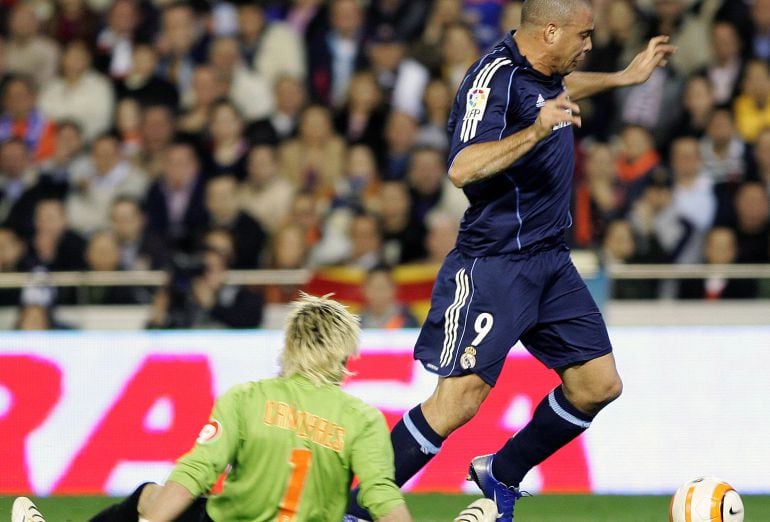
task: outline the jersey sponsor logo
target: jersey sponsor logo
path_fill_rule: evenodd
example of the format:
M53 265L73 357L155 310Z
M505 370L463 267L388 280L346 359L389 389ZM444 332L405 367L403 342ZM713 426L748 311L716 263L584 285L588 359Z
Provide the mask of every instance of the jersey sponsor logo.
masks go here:
M484 112L486 108L487 101L490 90L489 88L472 88L467 95L466 112L464 117L464 121L469 119L479 121L483 118Z
M222 426L220 422L212 418L200 431L196 440L197 444L207 444L212 442L216 440L221 436L222 430Z
M304 439L337 452L341 452L344 448L345 428L317 415L301 410L285 402L266 400L263 422L267 425L295 432L298 437Z
M495 73L502 67L512 63L510 59L504 58L498 58L483 66L477 74L472 85L467 94L466 113L463 118L460 138L464 143L476 136L479 121L483 119L486 107L491 91L489 85ZM479 108L479 99L482 92L485 96L483 102L483 106ZM473 96L474 105L471 107L471 100Z
M543 107L545 104L545 100L542 94L538 93L538 97L536 103L536 107L539 108Z

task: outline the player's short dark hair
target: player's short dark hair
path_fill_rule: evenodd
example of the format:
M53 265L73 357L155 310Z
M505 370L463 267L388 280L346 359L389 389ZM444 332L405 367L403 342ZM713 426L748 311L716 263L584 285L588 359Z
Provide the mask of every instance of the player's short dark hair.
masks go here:
M591 7L591 3L587 0L525 0L522 7L521 22L521 27L533 27L542 26L550 22L554 22L565 23L573 19L575 12L580 8Z

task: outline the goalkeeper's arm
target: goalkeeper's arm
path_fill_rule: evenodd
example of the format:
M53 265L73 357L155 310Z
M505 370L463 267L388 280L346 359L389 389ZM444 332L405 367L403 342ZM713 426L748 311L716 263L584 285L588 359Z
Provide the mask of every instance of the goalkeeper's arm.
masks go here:
M164 486L146 487L146 494L144 490L138 507L139 515L139 522L171 522L179 516L192 504L196 497L184 486L174 481L168 481Z

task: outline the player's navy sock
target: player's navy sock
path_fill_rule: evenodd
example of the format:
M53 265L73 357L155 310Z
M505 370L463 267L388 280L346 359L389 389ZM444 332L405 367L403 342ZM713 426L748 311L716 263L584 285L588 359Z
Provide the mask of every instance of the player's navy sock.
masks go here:
M395 482L400 487L419 471L438 453L445 438L435 432L424 417L420 404L405 414L403 418L395 425L391 432L391 440L394 450ZM357 504L357 487L351 494L348 513L359 518L370 520L368 513Z
M510 439L506 443L495 455L492 467L492 473L496 479L510 486L518 486L528 471L579 435L589 427L593 417L580 411L565 398L561 385L550 392L537 407L530 422Z
M129 496L125 498L122 502L112 505L91 518L89 522L136 522L138 518L138 504L141 493L145 486L152 483L148 482L141 485Z

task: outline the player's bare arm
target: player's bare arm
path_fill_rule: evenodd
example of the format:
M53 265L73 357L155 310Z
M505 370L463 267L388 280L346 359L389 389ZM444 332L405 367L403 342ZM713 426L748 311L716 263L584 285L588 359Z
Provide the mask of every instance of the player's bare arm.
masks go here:
M384 516L377 519L376 518L376 522L412 522L412 518L405 504L402 504L392 510Z
M538 143L549 136L555 126L568 122L579 127L581 123L578 107L565 92L556 98L545 102L535 122L530 126L501 140L473 144L466 147L457 154L449 170L449 176L454 185L460 187L492 177L508 167L526 154Z
M195 498L192 493L179 483L172 481L168 481L165 485L161 486L149 484L142 492L139 503L138 509L140 516L140 521L149 522L170 522L174 520L186 510L193 502Z
M668 57L676 51L676 47L669 43L669 36L657 36L650 39L646 48L635 56L631 62L624 70L612 73L600 73L576 71L565 77L565 81L572 100L579 100L610 89L638 84L647 81L656 67L666 66Z

